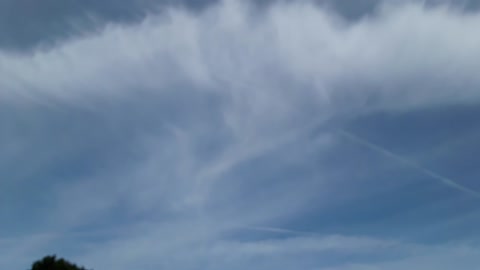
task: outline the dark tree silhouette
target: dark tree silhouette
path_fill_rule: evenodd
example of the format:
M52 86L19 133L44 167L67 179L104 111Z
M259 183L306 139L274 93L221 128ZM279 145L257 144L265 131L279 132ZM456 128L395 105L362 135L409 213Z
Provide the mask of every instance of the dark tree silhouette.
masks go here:
M42 259L37 261L32 264L32 266L31 270L88 270L83 267L80 267L73 263L69 262L62 258L58 259L57 259L55 255L50 255L52 256L47 256Z

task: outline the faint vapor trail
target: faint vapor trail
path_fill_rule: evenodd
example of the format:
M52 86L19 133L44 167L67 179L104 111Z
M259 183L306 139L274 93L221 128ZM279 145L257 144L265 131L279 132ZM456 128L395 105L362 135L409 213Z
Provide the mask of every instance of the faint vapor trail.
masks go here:
M271 232L275 233L290 234L310 235L312 235L316 233L300 231L287 229L280 228L274 227L261 227L255 226L257 227L248 227L248 229L260 231Z
M320 236L318 233L312 232L301 231L286 229L274 227L253 226L247 226L243 228L250 230L268 232L282 234L304 235L313 236Z
M339 134L354 142L358 143L384 155L397 161L407 166L417 170L430 177L442 182L450 187L471 195L475 197L480 198L480 192L471 189L460 184L455 181L438 174L414 162L396 154L382 147L364 139L354 134L344 130L338 130Z

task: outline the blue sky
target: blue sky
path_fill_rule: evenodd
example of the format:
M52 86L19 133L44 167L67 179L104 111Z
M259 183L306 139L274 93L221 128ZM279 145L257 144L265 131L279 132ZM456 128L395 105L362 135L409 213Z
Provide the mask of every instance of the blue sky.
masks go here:
M281 269L329 270L474 269L480 262L480 172L478 165L480 127L477 119L480 114L480 47L478 1L235 1L169 1L139 0L67 2L63 1L0 0L0 269L26 269L31 262L47 254L56 254L94 269Z

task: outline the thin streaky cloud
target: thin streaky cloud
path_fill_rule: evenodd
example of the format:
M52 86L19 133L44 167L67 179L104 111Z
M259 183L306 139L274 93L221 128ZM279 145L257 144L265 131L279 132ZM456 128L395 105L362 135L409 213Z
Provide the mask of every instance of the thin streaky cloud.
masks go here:
M275 1L260 11L251 1L223 0L195 13L176 5L166 6L162 12L145 14L145 20L130 24L112 23L96 32L61 40L47 49L19 55L0 50L0 197L0 217L3 235L12 236L1 243L0 269L27 269L22 264L51 251L97 269L176 269L180 270L255 269L325 269L327 263L338 270L351 269L344 265L364 263L364 269L474 269L478 262L478 246L468 257L471 261L448 268L443 263L458 260L458 255L444 256L457 248L440 253L430 246L432 260L422 264L414 260L399 266L378 264L380 260L395 263L402 254L395 248L385 250L385 240L413 242L448 239L464 245L463 239L478 239L480 217L467 218L478 196L469 180L478 177L475 148L446 139L445 150L432 151L429 143L422 147L442 169L465 179L458 182L423 167L426 162L418 156L412 161L378 145L353 134L343 134L353 143L381 158L383 163L395 164L433 182L397 181L402 179L379 166L357 151L347 156L334 129L355 130L367 117L375 122L385 114L402 114L417 125L428 108L439 121L439 131L451 134L450 106L462 107L480 104L479 79L480 13L465 14L445 6L432 7L411 1L382 8L384 0L372 14L360 20L345 20L338 13L314 1ZM445 197L420 188L446 184L445 190L462 195ZM461 118L470 131L477 124L475 111ZM467 127L454 133L477 146ZM424 130L410 129L408 134L416 143ZM403 147L407 138L397 133L395 149ZM370 0L342 1L349 8ZM437 155L459 158L458 163L438 159ZM404 255L415 259L423 255L416 251ZM382 126L373 122L373 132ZM451 241L439 245L450 247ZM457 224L451 220L463 217ZM395 181L380 181L392 177Z
M320 234L314 232L304 231L295 230L283 228L275 227L255 226L250 226L246 227L241 227L244 229L258 231L268 232L282 234L294 235L313 236L320 236Z
M437 180L450 187L480 199L480 192L476 191L465 186L452 179L448 178L428 169L413 161L399 155L387 149L354 134L345 130L338 130L338 134L339 134L353 142L365 146L370 149L399 162L406 166L411 168L417 170L425 175Z

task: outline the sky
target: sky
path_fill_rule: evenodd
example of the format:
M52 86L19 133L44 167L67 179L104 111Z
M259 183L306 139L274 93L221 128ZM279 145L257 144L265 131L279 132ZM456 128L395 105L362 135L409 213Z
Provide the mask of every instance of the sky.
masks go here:
M27 269L33 261L51 253L92 269L197 270L249 269L310 270L383 270L417 269L428 270L475 269L480 262L480 170L478 165L480 126L480 61L480 1L414 0L315 0L181 0L90 0L0 0L0 269Z

